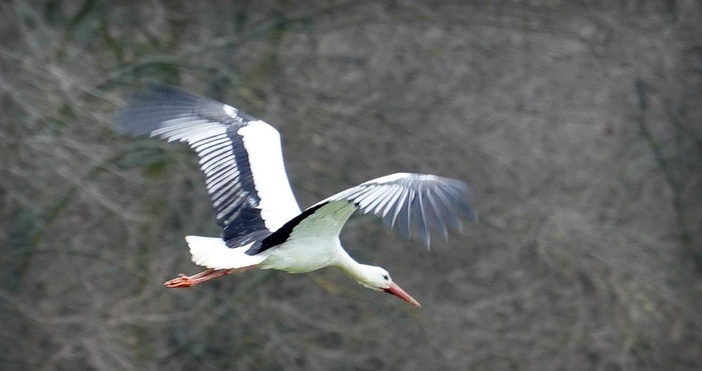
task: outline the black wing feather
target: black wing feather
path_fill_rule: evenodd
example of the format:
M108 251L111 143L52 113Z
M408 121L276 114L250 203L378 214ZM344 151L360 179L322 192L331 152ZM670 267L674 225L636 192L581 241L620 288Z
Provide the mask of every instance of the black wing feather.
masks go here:
M258 208L261 201L255 188L247 151L243 145L242 136L237 133L238 129L257 119L231 107L229 111L225 111L225 104L168 86L156 85L149 88L133 97L125 108L119 111L115 120L116 131L123 134L156 136L171 141L187 141L196 151L200 157L201 167L206 176L206 182L217 217L217 222L223 229L223 238L234 243L245 240L245 236L260 230L265 230L265 223Z

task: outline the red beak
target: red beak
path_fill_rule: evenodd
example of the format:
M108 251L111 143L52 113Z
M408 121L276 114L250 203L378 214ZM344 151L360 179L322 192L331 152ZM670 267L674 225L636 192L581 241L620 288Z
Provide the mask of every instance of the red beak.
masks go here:
M420 303L418 302L408 294L401 288L396 284L391 282L391 286L389 288L382 290L388 293L392 294L406 301L414 306L418 308L421 307Z

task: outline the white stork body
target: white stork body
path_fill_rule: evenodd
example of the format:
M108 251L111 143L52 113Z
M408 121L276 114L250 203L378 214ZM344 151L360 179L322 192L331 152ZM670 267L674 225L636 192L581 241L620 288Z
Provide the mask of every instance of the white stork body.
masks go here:
M391 226L397 225L405 237L416 236L429 246L431 229L440 232L446 239L448 228L461 229L461 218L476 218L468 202L469 188L460 181L423 174L398 173L371 180L336 194L302 211L295 200L285 170L278 131L266 123L245 114L230 106L170 87L156 86L138 95L116 116L117 131L138 135L146 134L173 141L185 141L198 153L207 188L215 210L217 223L223 228L222 238L186 236L193 262L209 269L192 276L182 275L166 283L166 287L188 287L216 277L253 268L282 270L291 273L302 273L336 265L364 286L394 294L416 306L420 305L391 280L388 273L383 268L357 263L343 248L339 239L341 228L357 209L380 216Z

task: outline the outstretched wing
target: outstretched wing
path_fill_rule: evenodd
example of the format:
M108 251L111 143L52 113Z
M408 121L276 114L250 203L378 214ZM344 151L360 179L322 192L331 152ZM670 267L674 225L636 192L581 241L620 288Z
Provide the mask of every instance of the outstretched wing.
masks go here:
M312 206L285 224L278 230L266 238L259 244L254 244L246 254L253 255L280 244L292 238L302 238L316 236L338 236L343 226L354 211L359 209L366 213L372 213L381 217L391 227L397 225L402 235L408 238L414 237L424 242L426 246L430 247L431 231L438 232L446 239L448 235L448 229L462 229L462 219L474 220L478 216L469 203L471 192L466 184L458 180L423 174L397 173L368 181L336 194Z
M216 213L217 223L224 229L223 238L230 245L244 244L254 232L260 237L262 231L276 231L286 222L301 213L290 187L283 161L279 133L275 128L242 112L231 106L168 86L154 86L135 96L116 116L115 123L117 131L134 135L148 135L172 141L187 142L200 156L200 166L206 178L206 186Z
M471 191L465 183L457 180L424 174L396 173L365 182L357 186L329 197L326 201L344 201L352 202L359 209L366 213L372 213L381 217L391 227L397 225L402 235L408 238L414 237L424 242L426 246L430 247L430 230L438 232L447 240L449 228L462 230L462 218L473 220L477 218L477 214L470 205Z

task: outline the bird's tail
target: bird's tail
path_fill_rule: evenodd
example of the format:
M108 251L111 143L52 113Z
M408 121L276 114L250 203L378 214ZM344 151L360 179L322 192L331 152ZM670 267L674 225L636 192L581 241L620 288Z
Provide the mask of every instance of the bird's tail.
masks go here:
M229 248L221 238L194 236L186 236L185 238L189 246L192 257L192 261L196 264L209 268L218 269L236 269L253 266L257 265L263 261L264 257L256 255L250 256L245 253L249 246L245 246L236 248Z

